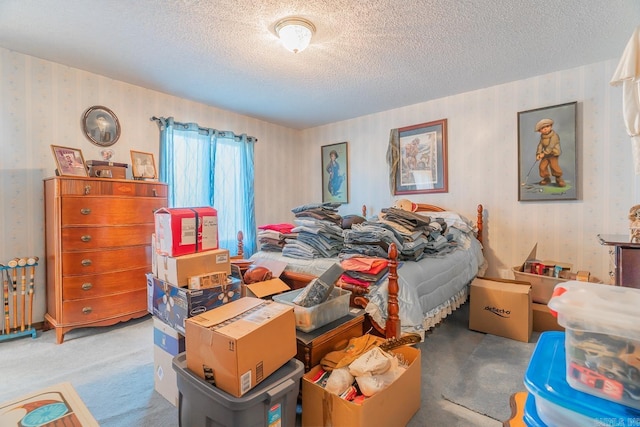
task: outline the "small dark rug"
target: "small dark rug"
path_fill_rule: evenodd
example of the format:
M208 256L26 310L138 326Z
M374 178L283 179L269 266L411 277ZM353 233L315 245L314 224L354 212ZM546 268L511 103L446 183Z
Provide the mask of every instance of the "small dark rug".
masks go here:
M442 394L444 398L454 403L465 407L473 411L490 417L499 421L504 421L510 418L511 412L509 398L513 393L526 390L524 384L524 374L540 333L534 332L529 343L525 343L489 334L484 337L468 358L462 367L457 378L453 378L452 381Z

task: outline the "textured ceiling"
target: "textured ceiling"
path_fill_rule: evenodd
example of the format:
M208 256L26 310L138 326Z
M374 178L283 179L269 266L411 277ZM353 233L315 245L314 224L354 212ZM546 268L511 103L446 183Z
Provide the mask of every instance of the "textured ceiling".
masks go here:
M640 0L328 0L324 1L238 0L0 0L0 46L5 48L177 96L293 128L302 129L587 64L619 57L640 19ZM282 48L272 29L280 18L296 15L311 20L318 30L306 51L294 54Z

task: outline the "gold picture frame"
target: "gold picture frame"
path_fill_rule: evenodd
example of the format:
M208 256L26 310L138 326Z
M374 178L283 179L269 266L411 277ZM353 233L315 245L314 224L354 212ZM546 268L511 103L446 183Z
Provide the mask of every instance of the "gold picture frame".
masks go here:
M80 149L55 145L51 145L52 152L57 166L57 174L61 176L72 176L89 177L88 173L82 152Z
M154 157L153 153L130 150L131 159L132 163L132 175L134 179L157 179L157 172L155 164Z
M348 177L349 175L348 171L349 167L348 162L348 142L336 143L338 144L326 145L321 147L322 195L322 199L323 203L329 202L344 203L348 203L349 199Z

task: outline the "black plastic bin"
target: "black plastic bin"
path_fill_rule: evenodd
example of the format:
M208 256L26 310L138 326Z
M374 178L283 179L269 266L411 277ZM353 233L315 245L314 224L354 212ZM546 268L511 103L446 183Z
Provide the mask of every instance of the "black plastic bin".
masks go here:
M235 426L250 427L267 427L271 425L278 425L278 418L282 427L295 427L296 421L296 407L300 384L304 371L304 364L296 359L292 359L254 388L241 397L235 397L207 383L188 369L186 365L186 353L180 353L173 358L173 368L177 373L177 383L179 394L179 427Z

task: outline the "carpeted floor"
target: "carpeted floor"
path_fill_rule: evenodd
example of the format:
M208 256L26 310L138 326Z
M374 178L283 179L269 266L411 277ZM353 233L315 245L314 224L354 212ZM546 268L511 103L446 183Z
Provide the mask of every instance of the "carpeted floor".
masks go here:
M512 415L509 406L505 404L504 397L525 390L523 382L524 375L539 334L535 332L529 343L521 342L489 334L485 335L483 339L463 365L458 376L443 392L443 397L452 402L497 420L505 421Z
M55 344L55 331L39 332L37 338L24 337L0 343L0 359L4 368L0 385L0 403L39 389L62 382L70 382L91 413L103 427L135 426L140 427L172 427L178 425L178 410L154 390L153 347L153 323L150 316L111 327L78 329L68 333L62 346ZM422 406L409 423L409 427L442 426L454 427L458 426L499 427L501 422L446 400L442 396L451 384L467 377L470 369L467 365L472 356L480 359L481 353L473 351L484 341L485 334L468 330L468 305L467 303L429 333L424 342L417 345L422 351ZM504 391L493 395L492 401L495 406L509 415L509 393ZM521 384L524 371L515 367L513 372L505 371L503 376ZM501 342L496 345L504 346L509 343ZM497 354L506 352L498 349Z

